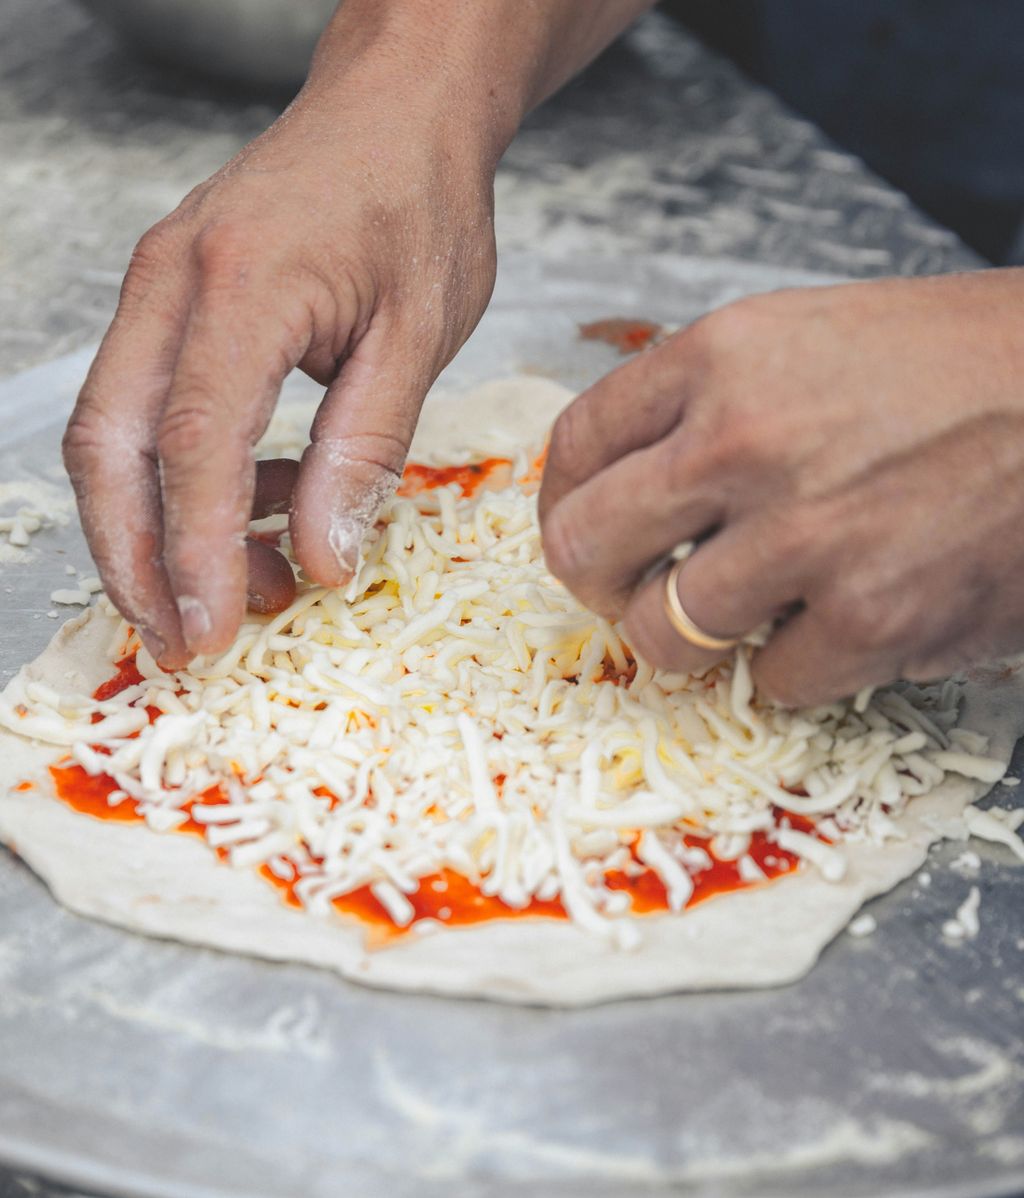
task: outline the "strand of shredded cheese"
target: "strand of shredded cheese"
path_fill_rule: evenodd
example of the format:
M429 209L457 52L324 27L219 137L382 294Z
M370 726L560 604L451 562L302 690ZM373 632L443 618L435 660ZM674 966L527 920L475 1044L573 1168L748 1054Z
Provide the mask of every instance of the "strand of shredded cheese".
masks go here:
M513 486L466 499L452 488L392 499L365 543L363 563L346 594L304 585L290 609L266 621L252 616L227 654L167 677L140 648L136 661L145 681L103 702L35 686L20 714L0 705L0 722L23 734L66 747L89 774L108 773L157 830L182 822L184 805L214 785L227 791L228 804L191 808L211 845L222 846L235 866L267 864L276 876L296 878L296 893L310 907L367 884L399 926L413 919L408 897L423 878L451 868L514 908L557 896L578 925L625 947L635 942L626 896L604 884L609 870L647 867L660 876L672 910L683 909L710 854L738 861L743 879L764 877L747 852L752 832L761 830L835 882L846 868L841 847L776 820L779 809L827 821L828 840L897 836L893 816L952 771L994 782L1003 766L985 757L984 738L956 733L957 687L901 687L806 711L779 709L755 697L744 648L731 663L689 677L659 673L633 660L617 629L583 609L548 572L542 558L534 498ZM162 713L149 723L147 705Z

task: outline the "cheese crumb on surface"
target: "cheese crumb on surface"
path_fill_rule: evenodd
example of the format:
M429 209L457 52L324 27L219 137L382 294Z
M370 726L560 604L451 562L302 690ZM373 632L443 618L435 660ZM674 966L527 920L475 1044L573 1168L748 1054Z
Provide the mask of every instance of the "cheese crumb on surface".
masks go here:
M950 869L963 875L970 875L975 874L980 870L982 862L978 854L972 850L968 849L960 853L950 864Z
M853 919L848 925L847 930L850 935L856 938L865 938L877 930L877 922L874 916L869 913L864 913Z
M942 935L952 941L961 941L975 938L980 930L979 912L980 902L980 892L977 886L972 886L967 897L958 909L954 918L945 922L942 927Z
M972 805L964 811L964 822L970 835L995 843L1003 844L1011 850L1020 860L1024 862L1024 841L1016 830L1024 817L1024 811L1005 811L998 808L991 808L984 810Z
M976 734L957 735L959 691L954 683L863 692L856 701L797 711L776 707L754 694L746 646L722 664L689 676L665 674L635 659L617 628L582 608L546 569L541 550L534 497L512 485L465 498L453 487L390 499L364 542L361 564L346 593L302 584L293 605L271 618L249 616L232 648L176 674L164 675L123 624L113 643L135 647L142 682L105 701L35 689L20 713L0 704L0 722L17 732L68 748L87 773L108 773L154 829L173 829L196 796L218 786L229 802L192 808L193 817L236 867L266 864L276 876L293 878L295 894L310 910L326 909L332 898L368 885L398 927L410 923L419 880L453 870L514 909L558 898L577 925L626 949L637 943L625 895L605 884L615 870L651 871L662 881L671 910L687 906L697 875L716 859L734 861L741 881L756 885L765 875L749 853L752 836L762 836L833 883L845 877L844 839L883 843L899 834L895 821L910 801L931 791L951 770L975 779L1003 773ZM87 579L56 602L87 603L100 580ZM523 478L534 455L524 454L511 473Z
M61 605L76 605L87 606L90 602L91 597L90 592L82 588L73 589L59 588L51 592L50 597L51 602Z

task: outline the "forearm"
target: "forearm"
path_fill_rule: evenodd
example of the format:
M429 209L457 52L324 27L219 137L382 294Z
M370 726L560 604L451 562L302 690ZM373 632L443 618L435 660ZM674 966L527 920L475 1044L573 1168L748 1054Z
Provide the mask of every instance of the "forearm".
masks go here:
M595 57L642 12L652 6L653 0L344 0L320 42L306 90L318 95L344 95L354 74L372 88L379 87L384 111L417 107L429 117L451 122L496 162L528 112Z

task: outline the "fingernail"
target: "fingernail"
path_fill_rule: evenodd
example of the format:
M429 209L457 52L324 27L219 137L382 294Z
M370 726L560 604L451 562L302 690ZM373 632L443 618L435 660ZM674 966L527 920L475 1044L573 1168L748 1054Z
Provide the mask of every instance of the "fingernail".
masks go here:
M183 595L177 598L177 604L181 619L184 638L189 648L193 649L195 645L208 635L212 627L212 623L208 610L201 600L193 596Z
M166 650L165 642L150 629L138 624L136 630L144 646L154 661L158 662Z
M394 493L402 477L397 473L379 466L374 475L362 481L359 491L332 512L328 538L328 543L342 572L341 584L350 580L358 568L364 539L382 507Z
M367 528L367 523L350 513L341 513L333 515L328 535L328 542L343 576L338 582L347 581L355 571L358 564L360 550Z

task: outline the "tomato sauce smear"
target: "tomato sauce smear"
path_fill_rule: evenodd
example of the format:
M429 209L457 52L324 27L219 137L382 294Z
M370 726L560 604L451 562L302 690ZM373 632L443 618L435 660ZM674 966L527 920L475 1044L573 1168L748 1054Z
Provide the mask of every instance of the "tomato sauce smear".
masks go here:
M95 700L101 701L113 698L123 691L144 681L144 677L138 669L135 653L131 653L117 662L115 674L103 683L94 691L93 696Z
M473 497L481 489L485 487L492 489L506 485L511 479L512 462L509 458L494 457L460 466L435 467L412 462L406 465L397 493L404 497L411 497L436 488L454 484L458 487L464 497Z
M602 342L618 349L621 354L626 355L638 352L657 342L661 338L663 331L662 326L655 322L641 319L617 317L604 319L580 325L579 332L581 339Z
M569 918L561 900L532 899L525 907L511 908L498 897L484 894L473 881L450 869L422 878L416 892L406 896L415 914L408 925L398 926L367 884L332 900L335 911L358 920L365 927L368 947L380 947L402 937L426 919L451 927L479 924L494 919L527 918ZM796 870L800 858L777 845L763 830L752 834L748 854L766 876L764 881L749 882L741 876L738 861L717 859L710 851L708 842L693 836L684 837L689 847L702 847L712 860L708 867L693 874L694 888L686 906L691 907L716 895L757 886ZM112 804L109 797L119 789L115 779L107 774L91 775L66 759L49 768L56 796L74 810L90 817L118 823L145 823L137 802L128 796ZM656 873L641 864L633 849L635 869L612 871L604 879L609 889L629 893L633 915L665 913L670 910L665 887ZM108 699L143 680L133 653L118 661L115 674L94 691L95 699ZM223 790L215 785L182 806L188 818L173 831L205 838L205 825L191 815L195 805L216 805L229 802ZM282 878L265 864L258 868L259 875L277 890L283 902L296 909L303 905L296 891L297 874ZM814 821L776 808L773 814L777 825L784 821L796 829L816 834ZM227 857L226 849L216 849L221 861ZM151 721L160 713L149 709Z

